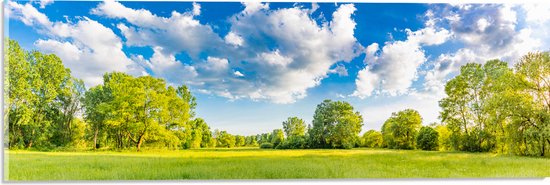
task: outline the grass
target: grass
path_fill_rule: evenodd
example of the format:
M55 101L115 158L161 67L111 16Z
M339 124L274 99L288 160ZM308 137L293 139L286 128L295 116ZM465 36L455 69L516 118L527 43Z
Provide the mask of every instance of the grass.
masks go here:
M550 159L498 155L486 153L466 153L444 152L412 151L376 149L328 150L264 150L248 148L242 149L204 149L177 151L113 152L51 152L7 151L8 157L8 180L13 181L58 180L164 180L187 179L294 179L361 178L487 178L510 177L550 177Z

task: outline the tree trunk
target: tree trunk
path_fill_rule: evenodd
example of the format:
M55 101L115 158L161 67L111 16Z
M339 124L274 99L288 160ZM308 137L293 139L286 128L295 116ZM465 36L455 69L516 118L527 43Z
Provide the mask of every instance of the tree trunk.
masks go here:
M94 135L94 148L97 149L100 147L98 145L97 142L98 128L96 127Z
M32 147L33 143L33 141L31 138L27 144L26 148L28 149Z
M137 151L139 152L140 151L140 147L143 141L143 136L140 136L137 143Z
M34 128L31 133L31 137L29 138L29 142L27 143L26 148L31 148L33 144L33 140L34 134L35 133L34 130Z
M541 156L544 157L545 155L545 146L546 144L543 137L542 139L541 146L542 144L541 150L542 148L541 152Z

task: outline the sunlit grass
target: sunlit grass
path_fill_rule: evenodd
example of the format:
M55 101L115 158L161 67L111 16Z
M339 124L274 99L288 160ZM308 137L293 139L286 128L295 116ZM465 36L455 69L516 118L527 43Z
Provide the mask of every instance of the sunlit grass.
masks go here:
M240 149L204 149L177 151L151 150L142 152L128 151L117 152L113 151L91 152L48 152L8 151L9 163L8 180L150 180L183 179L261 179L342 178L469 178L483 177L487 178L500 177L541 177L550 176L550 159L509 156L503 156L486 153L467 153L412 151L376 149L330 150L262 150L254 148L242 148Z

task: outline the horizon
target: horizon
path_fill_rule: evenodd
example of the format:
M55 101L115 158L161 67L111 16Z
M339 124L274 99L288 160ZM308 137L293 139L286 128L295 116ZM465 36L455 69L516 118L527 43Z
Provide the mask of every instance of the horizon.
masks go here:
M364 118L361 134L371 129L378 130L391 113L410 108L417 110L422 116L424 125L439 121L439 100L445 96L443 84L458 73L462 65L470 62L483 63L491 59L501 59L511 66L525 53L533 51L548 51L550 47L550 34L546 33L550 25L550 6L495 4L482 5L331 3L292 3L182 2L151 2L147 3L106 1L98 2L8 1L6 23L9 27L8 37L17 41L27 50L37 50L58 55L76 78L83 79L87 88L100 84L103 72L123 71L135 76L148 75L165 79L169 85L186 84L197 99L196 117L202 117L212 129L225 130L232 134L251 135L269 132L282 127L281 123L291 116L300 117L310 124L317 104L326 99L349 102Z

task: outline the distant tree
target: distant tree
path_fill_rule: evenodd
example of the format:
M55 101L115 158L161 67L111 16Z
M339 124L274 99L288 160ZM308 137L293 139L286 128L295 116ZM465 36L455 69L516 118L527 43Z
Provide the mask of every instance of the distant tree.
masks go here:
M236 141L236 137L230 134L225 131L221 131L218 138L217 137L218 143L218 145L216 146L223 147L231 148L235 147Z
M238 147L246 146L245 145L245 140L246 140L245 136L236 135L235 137L236 141L236 142L235 146Z
M296 136L304 136L306 131L306 126L305 121L297 117L290 117L285 121L283 123L283 128L285 133L287 137Z
M261 149L269 149L274 148L273 144L271 143L265 142L267 143L262 143L260 146Z
M417 148L419 148L423 150L438 150L438 135L437 131L430 127L426 126L425 126L420 129L420 130L416 139L416 144Z
M396 149L414 149L415 143L415 137L422 122L422 119L420 115L416 110L411 109L407 109L402 111L392 113L392 115L384 124L382 130L383 139L386 147Z
M336 101L326 100L318 105L314 115L313 126L309 131L309 135L310 147L317 148L352 148L356 142L357 136L361 130L363 119L359 112L355 112L353 108L349 103L341 101Z
M274 146L275 147L277 146L284 141L284 134L282 129L274 129L271 135L272 135L272 138L270 144L271 142Z
M383 146L383 138L381 132L379 132L374 130L370 130L363 134L363 135L361 139L363 141L361 145L361 146L365 147L374 148L378 148Z
M201 118L196 118L190 122L189 123L188 132L190 132L190 136L186 142L188 142L190 148L199 148L208 146L209 141L211 138L210 130L208 126L205 121Z

